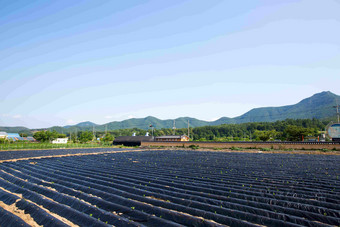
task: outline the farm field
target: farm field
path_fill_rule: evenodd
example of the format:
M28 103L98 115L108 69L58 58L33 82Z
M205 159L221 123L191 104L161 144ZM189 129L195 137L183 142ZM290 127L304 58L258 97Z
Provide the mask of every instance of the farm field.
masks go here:
M332 155L233 153L198 151L176 151L162 150L146 151L107 153L103 154L46 158L0 163L0 226L30 226L34 225L57 226L208 226L340 226L340 156Z
M46 149L40 150L22 150L4 151L0 151L0 161L3 160L22 159L26 158L43 157L48 156L69 155L80 154L99 153L115 151L120 151L123 149L117 148L86 148L84 149L56 149L44 150Z

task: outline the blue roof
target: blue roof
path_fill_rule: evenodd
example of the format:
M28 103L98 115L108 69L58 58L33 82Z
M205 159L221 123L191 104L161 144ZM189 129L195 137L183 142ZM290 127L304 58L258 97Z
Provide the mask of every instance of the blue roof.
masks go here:
M8 138L16 137L20 137L21 136L17 133L7 133L8 135L7 134Z

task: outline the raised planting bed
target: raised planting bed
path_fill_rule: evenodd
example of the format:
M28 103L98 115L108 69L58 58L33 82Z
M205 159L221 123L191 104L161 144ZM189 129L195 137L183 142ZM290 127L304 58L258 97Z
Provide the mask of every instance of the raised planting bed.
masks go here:
M2 220L12 220L19 225L25 220L18 212L29 214L37 225L56 226L70 225L91 226L221 226L340 226L340 156L326 155L270 154L210 152L196 151L179 151L159 150L152 151L129 152L47 158L0 163L0 202L3 208L0 213L0 226L7 225Z

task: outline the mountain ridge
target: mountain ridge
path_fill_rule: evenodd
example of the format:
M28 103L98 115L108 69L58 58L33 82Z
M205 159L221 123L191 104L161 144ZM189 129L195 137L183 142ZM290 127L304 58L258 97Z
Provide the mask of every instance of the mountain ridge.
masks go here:
M309 97L302 100L296 104L276 107L265 107L255 108L237 117L232 118L222 117L214 121L206 121L188 117L181 117L174 119L170 119L162 120L152 116L148 116L144 118L133 118L120 121L115 121L100 125L89 121L79 123L75 125L69 125L62 127L58 125L47 129L51 130L55 130L59 132L66 132L78 130L94 130L99 131L121 129L133 128L148 129L150 125L156 128L172 128L175 120L176 128L186 128L189 122L191 127L210 126L225 124L236 124L250 122L271 122L288 119L310 119L314 118L319 119L326 119L334 116L336 112L333 107L339 103L340 103L340 96L328 91L323 92L317 93ZM9 129L12 127L0 127L0 132L4 128Z

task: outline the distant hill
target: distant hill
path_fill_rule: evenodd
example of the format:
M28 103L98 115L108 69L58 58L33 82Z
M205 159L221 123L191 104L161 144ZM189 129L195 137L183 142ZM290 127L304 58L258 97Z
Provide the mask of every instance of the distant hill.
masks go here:
M310 119L314 118L319 119L327 119L335 116L335 110L333 107L339 102L340 104L340 97L328 91L315 94L311 97L305 99L296 104L287 106L277 107L271 107L255 108L240 116L233 118L223 117L215 121L210 122L188 117L184 117L173 119L163 120L150 116L143 118L134 118L126 120L112 122L102 125L94 126L97 131L109 130L129 128L133 128L148 129L149 125L152 125L156 128L172 128L175 119L176 128L183 128L187 127L188 119L191 127L197 127L211 125L232 124L236 124L248 122L273 122L278 120L293 119ZM82 130L91 130L93 126L89 127L84 126Z
M135 118L126 120L119 122L111 122L104 125L104 126L108 126L106 127L111 130L115 129L130 128L137 128L146 129L151 125L156 128L172 128L174 124L174 120L173 119L163 120L150 116L149 117L143 118ZM176 128L183 128L187 127L188 123L188 119L192 127L197 127L207 125L207 122L193 118L186 117L183 117L175 119L175 124Z
M322 119L329 118L335 116L335 110L333 106L337 105L337 101L340 105L340 96L334 94L328 91L315 94L311 97L304 99L298 103L294 105L285 106L279 107L271 107L257 108L253 109L246 113L240 116L232 119L236 122L234 123L257 122L271 122L279 120L292 119L313 119L311 118Z
M161 120L151 116L144 118L133 118L126 120L120 121L116 121L101 125L97 125L93 123L92 124L88 124L84 122L85 124L80 123L76 125L72 126L65 126L64 129L72 131L79 130L92 130L94 125L96 131L113 130L118 129L133 128L148 129L151 125L156 128L172 128L174 123L174 119L165 120ZM187 127L188 121L189 120L191 128L192 127L206 126L209 122L187 117L183 117L175 119L176 128L183 128ZM53 127L51 128L57 131L61 131L59 127Z
M64 126L64 128L77 127L81 128L86 127L91 127L96 126L98 125L94 123L89 121L85 121L87 122L82 122L77 124L73 126L72 125Z
M31 134L30 129L25 127L17 126L19 127L4 127L0 126L0 131L3 131L9 133L22 133Z
M190 127L197 127L211 125L232 124L236 124L250 122L273 122L278 120L293 119L310 119L314 118L319 119L332 119L336 114L334 107L338 102L340 105L340 96L339 96L328 91L316 94L299 102L299 103L292 105L277 107L271 107L255 108L240 116L233 118L223 117L215 121L210 122L188 117L175 118L176 128L186 128L189 119ZM172 128L174 123L174 119L163 120L150 116L143 118L134 118L121 121L116 121L100 125L87 121L74 125L70 125L62 127L56 126L49 129L66 133L70 131L74 132L76 130L92 130L94 127L96 131L98 131L133 128L148 129L150 125L158 129L163 128ZM17 130L22 130L22 128L0 127L0 131L5 131L18 132Z

